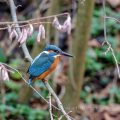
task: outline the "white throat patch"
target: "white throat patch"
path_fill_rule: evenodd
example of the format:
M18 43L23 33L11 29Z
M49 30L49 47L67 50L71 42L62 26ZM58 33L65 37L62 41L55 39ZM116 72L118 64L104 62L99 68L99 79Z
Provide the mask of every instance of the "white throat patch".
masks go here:
M54 58L56 58L62 55L59 54L57 55L55 55Z

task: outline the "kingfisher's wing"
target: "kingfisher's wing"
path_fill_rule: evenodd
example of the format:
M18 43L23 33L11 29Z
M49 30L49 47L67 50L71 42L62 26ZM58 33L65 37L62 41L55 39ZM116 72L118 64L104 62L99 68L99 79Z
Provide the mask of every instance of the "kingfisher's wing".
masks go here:
M44 53L42 53L35 58L28 70L28 73L31 75L29 76L36 77L40 75L49 69L53 62L53 60L49 58L48 54L47 54L43 52Z

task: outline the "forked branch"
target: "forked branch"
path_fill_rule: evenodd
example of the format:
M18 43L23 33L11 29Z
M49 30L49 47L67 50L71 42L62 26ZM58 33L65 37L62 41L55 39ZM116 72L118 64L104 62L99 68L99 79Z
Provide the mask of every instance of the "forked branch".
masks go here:
M45 82L45 84L50 93L52 94L56 101L58 106L60 109L60 110L66 118L67 120L71 120L71 118L65 111L61 102L57 96L56 94L51 87L48 82ZM17 28L16 29L19 35L21 34L21 30L20 30L19 26L18 22L19 23L17 19L16 11L16 7L13 0L9 0L10 8L13 22L15 23L17 24L15 24ZM33 60L31 56L30 55L25 43L24 43L20 46L22 46L22 49L26 58L27 58L30 63L32 63ZM24 81L28 84L28 83L25 79ZM31 85L32 89L36 90L32 87Z

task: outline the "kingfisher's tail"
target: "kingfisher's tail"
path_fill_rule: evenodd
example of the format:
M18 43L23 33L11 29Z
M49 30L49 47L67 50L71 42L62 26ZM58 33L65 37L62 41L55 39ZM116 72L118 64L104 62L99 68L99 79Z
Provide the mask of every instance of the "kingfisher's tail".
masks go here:
M32 84L32 79L30 78L28 82L29 86Z

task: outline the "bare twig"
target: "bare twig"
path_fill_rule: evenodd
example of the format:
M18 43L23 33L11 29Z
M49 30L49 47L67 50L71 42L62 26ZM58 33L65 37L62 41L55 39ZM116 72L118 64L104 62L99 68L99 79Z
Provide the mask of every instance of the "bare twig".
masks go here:
M48 21L39 21L41 20L48 19L61 16L67 15L70 13L60 13L62 14L58 14L45 17L33 19L31 19L23 21L18 21L14 22L16 21L12 22L0 22L0 25L6 25L7 27L1 27L0 30L4 30L9 28L8 27L8 25L12 25L12 27L16 28L20 27L18 28L29 26L29 24L35 25L44 24L52 24L52 21L46 22ZM20 26L17 25L18 23L19 25ZM20 25L21 24L23 25Z
M52 22L37 22L33 23L30 24L34 25L45 24L52 24ZM20 28L29 26L29 23L27 24L16 26L13 24L11 25L15 28L19 28L18 27ZM8 27L1 27L0 30L4 30L8 29Z
M107 35L106 22L106 17L107 19L106 15L105 2L105 0L103 0L103 4L104 16L104 36L105 40L104 43L106 43L108 46L108 48L106 52L105 51L105 55L108 51L111 51L113 57L115 62L118 74L119 79L120 77L120 75L119 64L115 55L113 48L112 48L110 43L109 43L107 39ZM110 17L109 16L109 18L110 18ZM115 20L116 20L116 19L115 18ZM103 44L103 45L104 45L105 44Z
M61 115L58 119L58 120L62 120L62 119L64 116L65 115ZM71 113L73 111L69 111L67 114Z
M120 23L120 20L114 17L109 16L105 16L106 19L112 19Z
M9 25L16 24L25 24L32 23L30 24L35 23L35 21L43 22L44 23L48 23L46 22L41 21L39 20L44 20L56 17L64 16L65 15L69 15L69 13L61 13L59 14L53 15L40 18L31 19L23 21L19 21L7 22L0 22L0 25L6 25L11 24ZM10 1L11 0L9 0L9 1ZM14 6L15 6L15 5L14 4Z
M61 110L61 111L63 114L67 119L67 120L71 120L70 116L66 113L61 102L51 87L48 82L44 82L45 85L54 97L56 101L58 106Z
M51 120L55 120L53 118L52 112L51 99L51 93L49 91L49 111Z

